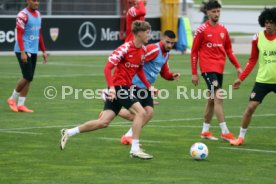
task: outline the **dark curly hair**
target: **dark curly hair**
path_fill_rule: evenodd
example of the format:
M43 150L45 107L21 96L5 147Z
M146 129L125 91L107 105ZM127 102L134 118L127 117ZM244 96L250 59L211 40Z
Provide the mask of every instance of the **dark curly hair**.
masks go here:
M264 9L261 13L258 19L258 21L261 27L265 27L265 23L268 19L268 21L272 21L275 25L276 23L276 7L272 7L274 8L264 8Z
M219 1L217 0L210 0L205 6L205 7L207 11L210 10L218 8L221 8L221 5Z

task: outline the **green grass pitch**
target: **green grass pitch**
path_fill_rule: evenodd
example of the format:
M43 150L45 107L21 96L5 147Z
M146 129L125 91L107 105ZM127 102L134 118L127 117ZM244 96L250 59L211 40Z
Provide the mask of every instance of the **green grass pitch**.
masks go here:
M154 159L145 161L129 158L130 147L121 145L119 141L120 137L132 124L118 117L111 123L109 128L78 135L70 139L64 151L59 150L60 129L73 127L88 120L96 119L103 106L103 102L99 99L85 99L82 92L75 93L67 96L63 100L61 94L62 86L70 86L76 89L101 89L106 87L103 71L107 56L50 56L48 65L42 65L39 57L35 78L32 84L26 103L36 113L14 113L9 110L6 102L20 76L19 66L14 56L1 56L0 63L0 184L7 184L75 184L80 183L107 184L116 183L133 184L140 183L144 184L205 183L275 183L276 161L276 140L275 133L276 127L275 94L269 94L257 110L249 128L244 145L238 148L232 147L227 143L221 140L214 142L200 139L199 135L201 130L203 110L206 100L202 99L176 99L176 92L177 86L186 86L188 90L193 89L205 89L205 83L201 77L199 87L193 87L191 83L189 55L172 55L170 61L170 67L172 71L181 73L181 81L166 81L159 77L155 85L158 89L168 89L170 93L169 99L158 99L160 105L156 106L154 118L142 131L141 142L144 149L154 155ZM248 98L254 83L257 66L246 81L242 84L241 89L233 91L233 99L224 100L224 110L229 128L236 136L238 135L241 117L248 102ZM209 157L203 161L193 161L189 154L189 147L196 142L203 142L209 147ZM224 88L228 90L228 86L236 79L236 72L233 66L227 61L224 78ZM55 86L58 92L56 98L50 100L44 97L44 89L48 86ZM214 117L211 130L218 137L220 132L216 119ZM237 55L243 67L248 59L248 55Z

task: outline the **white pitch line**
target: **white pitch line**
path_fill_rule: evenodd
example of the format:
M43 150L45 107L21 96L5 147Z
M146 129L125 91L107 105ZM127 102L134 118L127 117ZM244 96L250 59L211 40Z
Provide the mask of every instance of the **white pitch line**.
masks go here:
M192 121L197 120L201 120L204 118L185 118L183 119L178 119L162 120L153 120L150 122L168 122L183 121ZM276 114L262 114L258 115L253 115L253 117L267 117L276 116ZM226 120L227 119L242 118L244 116L240 115L236 115L232 116L225 116Z
M200 120L203 118L184 118L180 119L176 119L160 120L154 120L150 121L147 127L166 128L198 128L202 127L201 125L197 126L191 125L172 125L174 126L168 125L151 125L151 123L166 122L188 121L199 120ZM60 128L77 126L80 124L70 124L68 125L58 125L52 126L34 127L24 127L16 128L0 129L0 132L3 131L23 130L38 129ZM131 124L131 122L114 122L109 125L112 127L121 127L130 126ZM275 129L276 127L276 126L250 126L251 129ZM265 117L276 116L276 114L262 114L258 115L253 116L255 117ZM243 116L241 116L226 116L226 118L239 118ZM231 126L229 127L239 128L239 126Z
M220 147L218 148L225 149L233 150L244 151L258 152L267 153L276 153L276 151L272 150L266 150L254 149L240 148L226 147Z
M36 135L40 135L43 133L26 132L18 131L0 131L0 133L10 133L21 134L25 134Z

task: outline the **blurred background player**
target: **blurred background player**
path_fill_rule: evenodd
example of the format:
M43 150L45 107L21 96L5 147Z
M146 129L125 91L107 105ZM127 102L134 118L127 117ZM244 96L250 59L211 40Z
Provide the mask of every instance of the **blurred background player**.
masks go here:
M200 11L204 14L203 18L202 23L206 22L208 19L207 11L206 6L208 2L213 1L215 0L203 0L200 6ZM220 4L222 5L221 1L217 0L219 3Z
M237 139L229 141L231 144L237 146L243 144L245 136L253 114L257 108L262 102L265 97L268 93L272 92L276 93L276 7L269 9L270 8L265 8L260 15L258 20L261 27L265 27L265 30L258 33L253 37L251 54L247 64L243 72L239 75L238 79L234 83L232 88L237 89L240 87L241 83L250 73L258 61L259 67L257 75L255 84L252 90L247 107L243 115L239 136Z
M130 87L132 84L132 80L135 74L139 74L138 75L147 87L148 90L150 86L143 71L143 67L146 51L144 44L148 42L151 27L149 23L144 21L133 21L132 31L134 35L134 41L127 42L117 48L109 57L104 70L105 77L109 88L108 100L105 101L104 111L103 112L99 119L89 121L77 127L70 129L62 129L61 132L62 135L60 143L61 149L64 149L67 141L70 137L76 134L92 131L99 129L108 127L109 123L115 118L123 106L131 111L134 115L132 127L133 133L133 138L130 153L131 157L138 157L144 159L150 159L154 157L146 153L139 148L139 139L141 130L145 120L146 112L138 101L136 97L131 94ZM113 76L112 73L112 69L115 69Z
M168 66L169 54L170 50L172 49L176 41L176 36L174 32L170 30L166 30L163 35L160 42L153 44L146 45L147 51L145 62L143 68L147 79L151 85L155 82L159 73L160 73L161 77L167 80L179 80L180 74L178 73L174 73L170 72L169 65ZM150 121L153 116L153 109L154 105L151 93L148 91L146 87L136 74L132 81L133 85L135 85L134 93L145 110L146 112L146 118L143 125L144 126ZM125 119L132 121L135 115L126 109L120 109L119 116ZM131 144L132 140L132 128L130 128L128 132L121 137L121 144Z
M42 34L41 23L41 13L37 10L39 5L39 0L27 0L27 7L18 13L16 20L16 27L17 37L14 49L17 58L20 66L23 77L19 80L11 96L7 101L8 104L11 110L15 112L33 112L33 110L28 109L25 105L26 98L29 88L31 82L32 82L35 71L37 58L38 49L40 48L43 53L43 63L47 63L47 56ZM18 104L15 103L18 97Z
M133 38L133 34L131 30L132 23L137 20L145 21L146 9L145 7L147 3L147 0L135 0L135 5L128 9L130 10L127 11L126 20L126 35L125 42L132 41L134 37Z
M207 14L210 19L200 26L196 31L193 43L191 55L192 83L196 86L199 82L199 78L197 72L198 59L199 62L201 73L205 81L210 92L206 107L205 107L203 127L201 135L201 138L204 138L212 140L218 140L218 138L212 135L212 134L209 130L211 122L214 112L218 120L221 130L221 138L227 141L234 139L233 135L229 131L226 124L224 116L223 107L223 100L219 96L219 92L222 87L224 67L226 59L226 53L232 64L236 67L238 74L242 72L240 65L237 59L233 53L232 47L229 35L227 30L219 21L221 6L218 1L213 0L206 4Z

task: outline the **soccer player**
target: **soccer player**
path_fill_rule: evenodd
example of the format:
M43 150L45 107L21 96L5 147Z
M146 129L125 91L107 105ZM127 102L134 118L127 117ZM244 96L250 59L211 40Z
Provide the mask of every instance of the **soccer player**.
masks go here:
M172 49L176 41L176 36L174 32L170 30L166 30L162 36L161 41L155 44L150 44L146 46L147 52L144 66L143 68L146 75L147 80L149 81L151 85L156 81L159 72L163 79L170 80L179 80L180 74L176 73L170 72L168 63L170 50ZM135 95L145 110L146 112L146 118L143 125L144 127L150 120L153 116L153 108L154 106L152 96L143 83L136 74L132 81L133 85L135 86L133 91ZM132 137L133 133L131 127L128 132L121 137L121 144L132 144ZM119 116L128 120L132 121L135 115L126 109L120 109Z
M237 139L230 141L230 144L238 146L244 143L245 136L253 114L257 108L262 102L265 97L268 93L272 92L276 93L276 7L270 8L265 8L261 13L258 20L261 27L265 27L265 30L258 33L254 35L252 42L252 46L251 55L246 66L244 70L235 81L233 85L233 89L238 89L242 83L250 73L258 61L259 67L257 75L255 84L252 90L247 107L243 115L239 136Z
M199 78L197 72L198 59L200 67L201 74L205 81L209 90L209 98L205 107L203 127L201 134L201 138L212 140L218 140L218 138L212 135L212 134L209 130L211 122L214 112L218 120L221 130L221 138L227 141L234 139L233 135L229 131L225 121L223 109L223 99L220 98L220 89L222 88L224 67L225 66L226 54L231 62L236 68L238 73L242 72L240 65L237 59L233 53L230 38L227 30L219 21L221 6L218 1L214 0L215 1L210 1L206 4L207 14L209 19L196 30L191 53L192 83L196 86L199 82Z
M68 138L76 134L92 131L99 129L108 127L109 123L115 118L123 106L131 111L135 114L133 120L132 128L133 132L133 139L130 154L133 157L138 157L144 159L150 159L154 157L146 153L139 148L139 139L141 130L145 120L145 116L146 112L138 101L136 97L131 94L130 87L132 84L132 80L135 74L139 76L148 89L151 87L145 76L143 69L146 51L144 44L146 44L148 40L151 28L149 23L144 21L134 21L132 27L132 31L134 35L134 40L123 44L116 49L109 57L104 70L105 77L109 88L108 99L105 103L103 112L99 119L89 121L77 127L70 129L62 129L61 132L62 135L60 145L62 150L64 149ZM113 76L112 73L112 69L115 69Z
M126 16L126 35L125 42L132 41L134 37L133 38L133 34L131 30L132 23L137 20L145 21L146 9L145 7L147 3L147 0L135 0L135 5L128 9Z
M15 112L34 112L24 105L29 88L31 82L32 82L34 76L36 65L38 49L39 46L43 53L43 63L45 64L48 60L42 34L41 23L41 13L37 10L39 5L39 0L27 0L27 7L18 13L16 20L16 25L17 37L14 49L17 58L20 66L23 77L19 80L11 96L7 101L8 104L11 110ZM15 103L18 97L18 104Z

